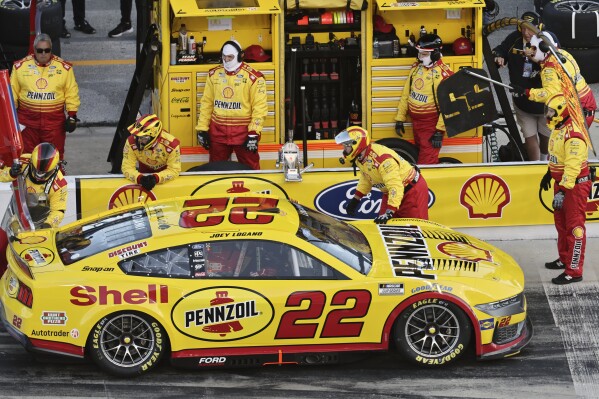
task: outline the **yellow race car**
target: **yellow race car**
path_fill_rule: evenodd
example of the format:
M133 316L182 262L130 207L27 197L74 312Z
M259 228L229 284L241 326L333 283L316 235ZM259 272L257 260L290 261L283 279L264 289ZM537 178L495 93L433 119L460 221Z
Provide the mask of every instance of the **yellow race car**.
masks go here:
M471 349L480 360L516 355L532 338L532 326L527 315L523 271L509 255L477 239L432 222L413 219L394 219L384 226L369 221L343 222L291 201L270 195L249 194L176 198L117 208L57 229L24 229L17 209L11 205L3 223L9 234L8 269L0 281L0 317L6 330L29 351L90 358L109 373L126 377L147 372L166 356L175 365L204 368L337 363L355 352L385 351L396 347L403 358L424 366L441 366L453 362Z

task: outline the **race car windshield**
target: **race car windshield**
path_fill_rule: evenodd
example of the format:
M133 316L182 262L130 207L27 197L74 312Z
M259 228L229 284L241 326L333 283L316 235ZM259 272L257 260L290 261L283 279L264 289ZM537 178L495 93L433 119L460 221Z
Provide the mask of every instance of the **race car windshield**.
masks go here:
M366 238L361 231L350 225L326 215L304 207L298 204L293 203L298 212L300 220L300 225L297 236L320 248L364 275L368 274L372 265L372 251Z

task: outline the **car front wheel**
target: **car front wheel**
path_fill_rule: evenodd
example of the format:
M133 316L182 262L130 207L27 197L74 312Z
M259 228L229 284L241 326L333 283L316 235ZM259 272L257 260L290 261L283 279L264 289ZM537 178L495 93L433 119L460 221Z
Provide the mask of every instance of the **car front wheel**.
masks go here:
M166 351L167 339L164 329L157 321L145 315L134 312L119 312L104 317L95 325L90 335L88 345L90 356L99 367L112 374L121 377L129 377L145 373L157 365Z
M444 300L434 298L419 301L404 310L395 323L394 330L394 335L398 350L404 357L415 363L425 366L436 367L455 362L465 352L471 337L471 324L466 315L454 304Z

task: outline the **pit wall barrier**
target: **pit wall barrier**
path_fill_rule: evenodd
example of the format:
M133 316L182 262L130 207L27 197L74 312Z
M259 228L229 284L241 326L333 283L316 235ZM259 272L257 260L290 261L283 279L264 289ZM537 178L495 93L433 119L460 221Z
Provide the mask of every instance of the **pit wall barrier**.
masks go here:
M480 228L491 228L492 234L486 239L545 238L554 237L552 209L553 190L541 191L539 187L540 181L547 169L547 164L539 163L506 163L493 166L482 164L440 165L431 167L421 166L421 172L429 186L429 219L453 228L461 229ZM86 176L67 176L69 190L68 207L63 224L113 208L136 202L175 196L196 196L229 193L268 193L288 198L343 220L350 220L343 209L353 195L358 178L350 168L308 170L302 174L303 182L286 182L281 170L184 173L176 180L164 185L157 185L151 193L137 185L131 184L120 175ZM587 235L599 237L599 181L594 181L587 203ZM381 203L381 193L376 189L371 194L362 199L356 219L373 219L377 213ZM11 192L9 183L1 183L0 188L1 210L3 214ZM550 236L539 236L541 230Z

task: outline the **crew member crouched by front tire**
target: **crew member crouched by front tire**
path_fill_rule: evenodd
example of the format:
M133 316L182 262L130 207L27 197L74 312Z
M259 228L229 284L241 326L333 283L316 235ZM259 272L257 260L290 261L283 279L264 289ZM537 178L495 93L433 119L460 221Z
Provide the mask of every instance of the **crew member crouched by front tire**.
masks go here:
M346 210L348 216L352 216L357 212L361 198L367 194L376 186L383 194L379 214L374 221L378 224L385 224L392 218L411 218L428 219L428 185L416 166L409 163L395 152L380 144L372 143L368 131L355 125L340 132L335 138L336 143L343 145L343 154L344 158L357 166L361 172L354 196L347 205Z

